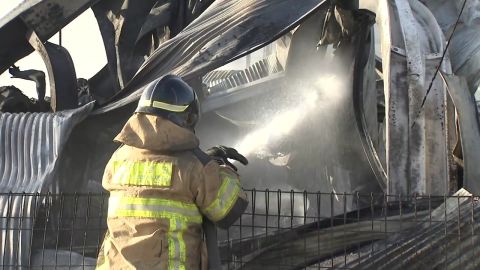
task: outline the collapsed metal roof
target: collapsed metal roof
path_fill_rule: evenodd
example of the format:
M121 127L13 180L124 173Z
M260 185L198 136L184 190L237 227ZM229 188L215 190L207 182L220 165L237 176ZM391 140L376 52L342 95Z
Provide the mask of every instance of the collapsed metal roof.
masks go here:
M94 114L101 114L123 106L135 101L140 97L145 85L167 74L179 75L187 81L224 65L241 57L270 42L274 41L295 26L325 3L325 1L313 0L296 1L286 0L277 1L265 0L261 1L247 0L240 1L216 1L203 13L176 36L166 42L160 47L145 61L136 74L126 86L110 100L109 104L95 109Z
M225 1L216 2L185 29L173 38L166 42L150 56L130 82L106 104L97 106L93 116L84 121L78 129L78 136L82 135L81 129L92 125L97 127L90 131L97 136L113 133L123 123L133 110L132 103L136 100L146 84L168 73L173 73L183 76L186 80L198 77L208 71L230 62L279 37L298 24L307 16L320 8L325 1L306 0L302 1L267 1ZM472 114L471 110L461 110L459 116L464 124L460 131L464 147L476 148L475 139L478 134L478 127L472 127ZM8 165L10 161L16 162L15 158L21 161L41 151L43 147L33 144L36 139L32 139L30 148L25 150L23 158L13 153L20 148L12 147L9 161L2 163ZM252 267L253 262L267 262L279 259L279 254L285 257L285 252L266 254L262 257L255 257L245 268ZM247 72L234 78L223 77L224 81L233 79L233 83L229 86L248 87L249 79ZM13 54L9 62L27 52L15 40L2 47L12 51L18 50L19 54ZM206 98L204 109L213 110L221 107L219 95L212 95L210 99ZM14 263L24 259L24 253L21 259L15 257L16 252L23 249L28 250L28 245L21 234L22 240L18 250L10 250L10 257L4 257ZM418 179L391 178L398 182L388 183L393 186L395 192L401 192L401 186L396 184L406 184ZM73 182L68 188L74 191L84 184L77 174L67 178ZM466 94L457 89L457 96L453 96L454 102L468 106L470 101L462 95ZM46 1L26 1L33 7L38 4L58 3L65 5L64 1L44 0ZM476 165L472 162L466 168L470 178L478 174L474 167ZM37 33L39 40L47 38L53 30L47 27L44 32ZM58 27L74 17L74 12L66 12ZM20 27L25 20L21 21L11 15L4 19L15 23ZM0 180L10 183L19 175L7 175ZM475 153L465 150L464 155L472 160L477 160ZM399 76L394 87L403 88L403 77ZM301 260L297 257L304 251L290 254L292 260ZM479 186L475 181L465 181L473 189ZM294 242L297 236L293 230L290 235L289 241ZM252 73L261 79L262 71L258 70ZM62 146L51 150L58 154L62 152ZM26 14L24 9L16 9L17 14ZM241 82L247 81L247 85L237 85L236 78ZM39 169L51 170L53 168L45 167L40 163ZM20 32L14 36L24 38L25 33ZM67 174L68 167L62 169L63 176ZM29 181L35 181L35 178L23 177ZM310 238L309 244L319 244ZM313 260L318 254L308 254ZM40 124L37 128L45 127L46 131L50 131L47 127ZM333 243L332 239L326 237L326 242ZM107 127L100 124L107 122L111 124ZM34 190L25 188L18 192ZM156 1L151 1L152 6L156 7ZM85 1L81 3L89 4L94 1ZM365 258L362 262L373 263ZM372 258L374 263L381 258ZM223 104L232 102L224 99ZM357 228L362 228L363 224L359 223ZM74 142L69 142L69 146L73 147ZM3 211L8 214L8 206ZM8 230L4 235L12 235ZM403 68L395 71L400 74ZM80 155L85 155L84 148ZM392 250L392 255L399 251ZM90 112L86 108L85 115ZM81 5L78 10L86 7ZM22 121L20 116L16 121ZM281 244L277 249L282 250ZM13 145L22 146L18 143ZM70 128L74 126L73 121ZM12 170L15 174L19 172Z
M174 38L168 41L148 59L137 74L127 86L111 100L115 103L96 109L95 114L102 114L114 109L124 107L127 115L131 114L130 107L123 106L136 100L144 85L168 73L173 73L187 78L203 74L207 70L212 70L246 54L268 42L272 42L277 37L300 22L304 17L321 6L324 1L310 0L300 2L292 0L236 1L216 1L207 11ZM62 160L61 169L56 175L61 183L54 183L54 176L57 171L59 158L73 128L91 113L95 104L91 103L79 109L39 114L1 114L1 137L3 150L0 164L5 167L0 182L1 192L30 193L53 191L78 191L84 181L76 181L75 176L65 178L65 171L68 175L68 161ZM53 4L66 11L58 14L62 19L52 27L42 28L45 32L34 28L38 41L46 40L84 10L95 1L75 2L79 6L71 13L66 12L70 7L63 1L43 0L45 1L27 1L3 20L1 31L16 29L8 44L0 44L2 64L0 70L3 71L16 61L33 51L25 38L26 28L22 31L20 25L28 22L22 14L29 14L36 17ZM17 265L29 265L33 222L21 222L21 217L28 216L33 217L39 205L33 196L22 204L22 197L11 197L5 194L2 198L2 215L9 218L4 221L1 240L3 253L0 259L5 267L9 266L13 269ZM114 123L123 124L122 114L117 114ZM48 20L53 18L46 16L44 23L50 23ZM202 48L199 55L194 48ZM76 136L82 136L83 132L76 132ZM31 161L37 156L43 159ZM20 225L25 230L17 231ZM42 22L38 21L36 25L42 26ZM69 145L77 145L77 141ZM0 35L7 36L3 31Z

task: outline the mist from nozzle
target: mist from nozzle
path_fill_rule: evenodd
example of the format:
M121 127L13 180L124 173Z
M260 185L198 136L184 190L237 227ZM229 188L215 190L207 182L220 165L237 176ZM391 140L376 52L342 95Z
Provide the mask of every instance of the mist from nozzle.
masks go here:
M292 94L292 98L299 100L292 105L277 108L275 113L263 119L265 124L251 131L241 140L236 144L235 148L244 156L248 156L258 154L258 151L269 145L274 144L286 137L290 135L293 130L312 113L316 113L325 114L325 117L332 117L327 115L336 105L347 97L349 93L346 88L343 80L337 75L327 74L311 80L298 80L297 82L288 84L289 90ZM286 100L283 104L289 104ZM310 128L318 128L313 126Z

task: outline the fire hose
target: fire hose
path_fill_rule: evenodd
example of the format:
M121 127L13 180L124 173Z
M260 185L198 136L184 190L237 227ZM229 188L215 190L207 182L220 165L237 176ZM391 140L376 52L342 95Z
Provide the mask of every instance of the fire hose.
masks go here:
M204 217L202 224L202 228L205 235L205 239L207 248L208 260L208 269L214 270L218 270L222 269L221 259L218 247L218 242L214 224L208 218Z

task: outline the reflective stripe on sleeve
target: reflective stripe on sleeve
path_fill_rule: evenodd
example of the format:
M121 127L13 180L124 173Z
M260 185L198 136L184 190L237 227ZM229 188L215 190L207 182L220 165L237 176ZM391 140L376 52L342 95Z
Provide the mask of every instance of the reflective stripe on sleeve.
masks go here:
M223 182L219 190L217 195L217 199L210 205L205 209L205 213L210 220L214 221L218 221L225 217L225 216L234 203L240 191L240 187L238 179L233 178L229 175L225 173L220 173L221 177L223 178Z
M117 161L113 165L114 169L113 170L112 184L142 186L152 186L167 187L171 185L171 182L173 170L173 164L171 163L145 162Z
M153 198L139 198L117 197L109 197L108 216L111 217L128 217L151 218L157 218L178 219L185 222L202 223L202 216L197 206L193 204L169 200Z

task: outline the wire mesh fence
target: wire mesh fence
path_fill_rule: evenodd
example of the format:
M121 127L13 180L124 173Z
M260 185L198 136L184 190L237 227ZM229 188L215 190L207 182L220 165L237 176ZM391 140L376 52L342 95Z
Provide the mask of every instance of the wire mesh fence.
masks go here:
M479 205L477 198L462 189L454 196L397 196L393 200L385 195L363 194L338 194L334 193L256 190L247 190L250 202L247 212L228 231L218 230L219 248L224 269L450 269L480 269L480 249L478 245ZM0 194L3 209L0 223L2 252L0 258L1 269L95 269L97 256L107 228L108 194L10 194Z

